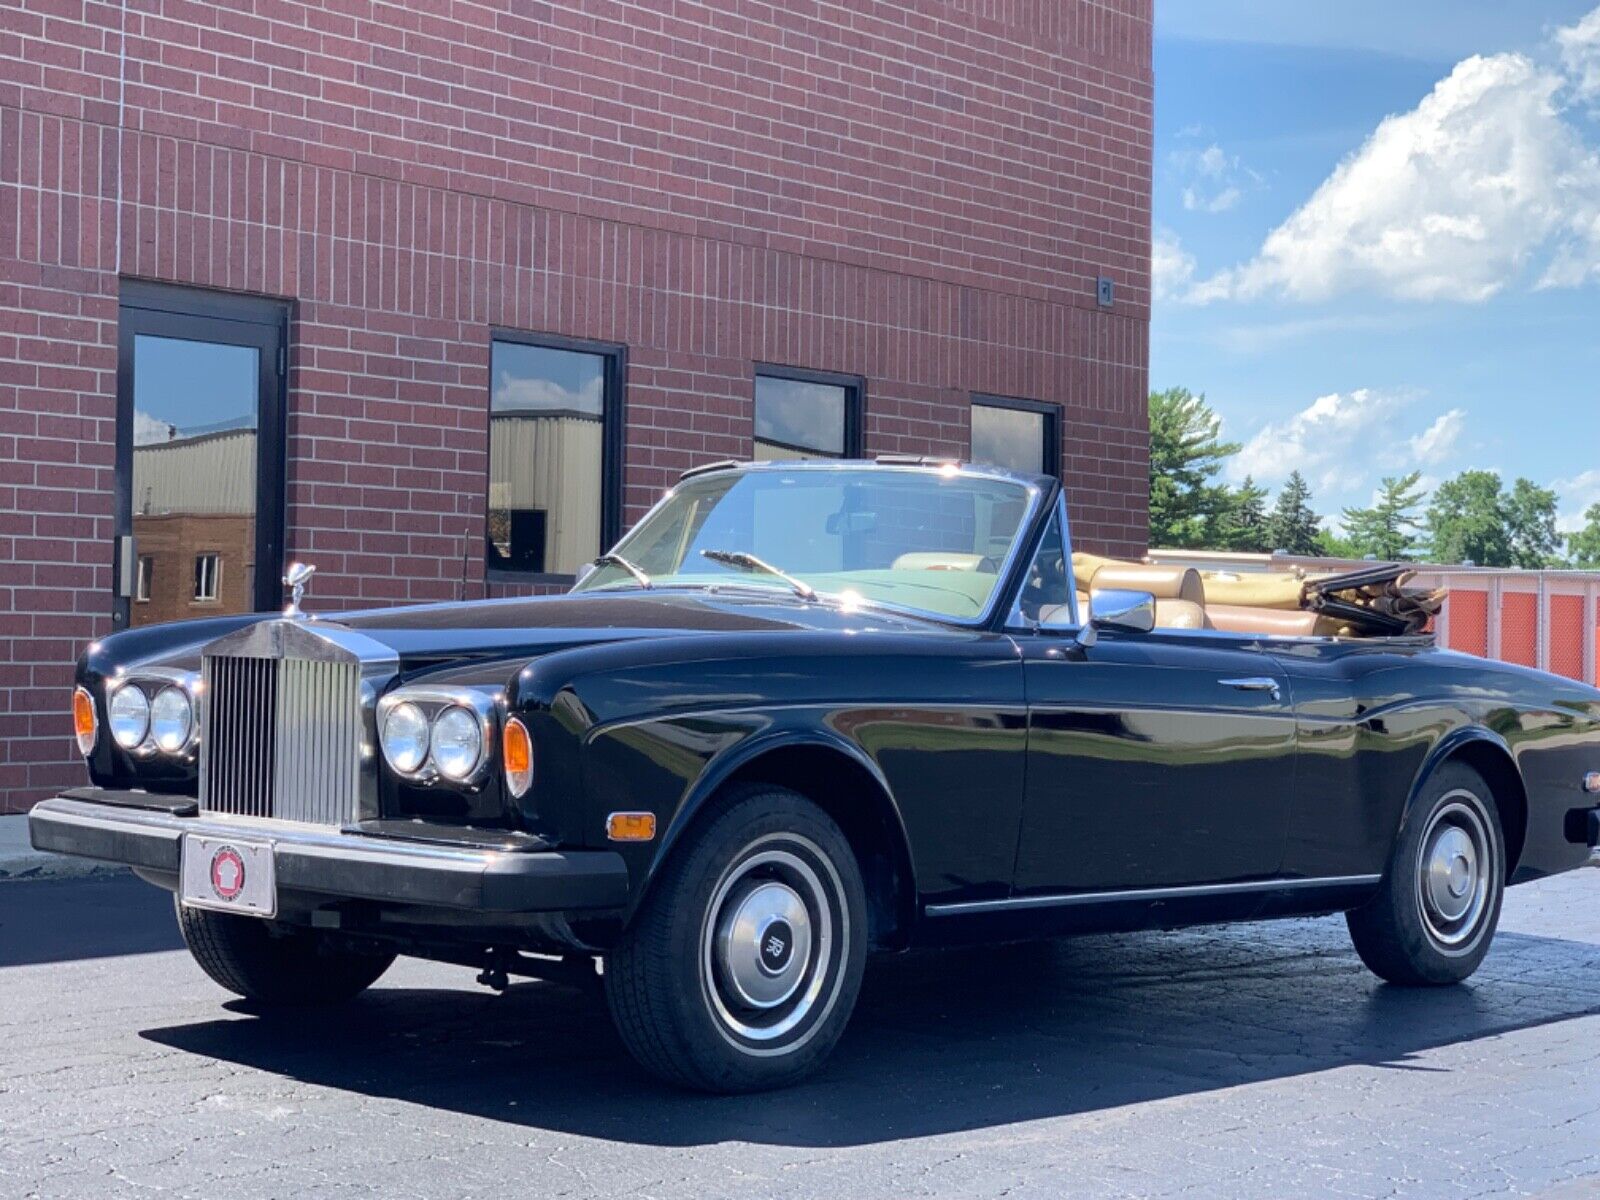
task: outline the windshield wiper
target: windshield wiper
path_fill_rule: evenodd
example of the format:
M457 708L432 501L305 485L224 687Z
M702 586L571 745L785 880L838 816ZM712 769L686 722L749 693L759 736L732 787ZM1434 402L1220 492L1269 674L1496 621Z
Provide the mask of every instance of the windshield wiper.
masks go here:
M654 586L649 576L640 568L622 555L615 553L605 553L593 560L593 565L600 567L610 565L618 567L628 573L643 589L650 589Z
M784 581L800 597L807 600L815 600L818 594L810 585L750 553L711 549L704 549L699 552L712 561L772 575Z

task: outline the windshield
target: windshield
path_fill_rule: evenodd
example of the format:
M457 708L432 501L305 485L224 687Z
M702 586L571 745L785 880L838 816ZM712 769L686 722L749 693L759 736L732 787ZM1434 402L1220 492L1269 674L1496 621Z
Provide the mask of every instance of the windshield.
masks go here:
M645 574L653 587L739 584L795 594L800 588L964 620L978 618L987 610L1005 564L1029 512L1036 491L1020 482L942 471L844 467L825 469L768 469L710 475L685 481L616 547L616 553ZM620 563L602 564L576 587L577 591L638 589L645 586Z

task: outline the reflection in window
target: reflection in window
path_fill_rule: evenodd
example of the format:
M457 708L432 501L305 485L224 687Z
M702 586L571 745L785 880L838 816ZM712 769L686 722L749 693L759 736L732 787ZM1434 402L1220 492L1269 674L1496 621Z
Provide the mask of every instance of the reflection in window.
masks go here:
M220 573L220 556L216 553L205 553L196 556L194 562L194 587L193 598L197 601L215 601L218 596L218 585Z
M491 346L491 370L487 566L495 570L570 575L601 552L604 485L604 427L607 355L496 339Z
M187 617L194 602L221 603L226 612L243 612L252 608L257 512L259 350L251 346L140 334L134 338L132 437L132 529L139 552L134 597L148 605L135 611L130 622L133 626ZM184 579L191 562L195 573L193 594L185 594ZM223 584L222 558L235 564ZM209 563L202 592L202 559Z
M758 374L755 380L754 422L754 458L759 461L799 459L842 458L853 452L849 446L850 411L857 389L848 385Z
M1025 405L1021 402L1003 403L974 400L971 410L971 462L1038 474L1056 474L1056 439L1054 413L1043 406Z

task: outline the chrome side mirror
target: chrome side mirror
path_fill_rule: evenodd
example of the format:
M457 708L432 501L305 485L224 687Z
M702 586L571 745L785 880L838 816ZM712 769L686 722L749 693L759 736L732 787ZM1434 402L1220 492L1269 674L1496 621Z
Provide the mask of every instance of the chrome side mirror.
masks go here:
M1107 629L1135 633L1149 633L1156 627L1156 601L1153 594L1140 591L1113 589L1094 590L1090 595L1089 618L1080 630L1077 640L1079 645L1086 648L1094 645L1100 630Z

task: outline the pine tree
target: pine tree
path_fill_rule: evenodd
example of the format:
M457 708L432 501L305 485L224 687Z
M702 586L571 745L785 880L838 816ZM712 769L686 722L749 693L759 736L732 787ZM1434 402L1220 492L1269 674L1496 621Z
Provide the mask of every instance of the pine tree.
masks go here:
M1273 550L1295 555L1316 556L1321 555L1320 518L1310 507L1311 494L1309 486L1301 474L1296 469L1291 474L1281 490L1274 508L1267 521L1267 536Z
M1233 493L1226 537L1221 548L1234 551L1262 553L1270 552L1266 504L1267 490L1255 484L1253 477L1247 476L1241 486Z
M1384 477L1377 502L1370 508L1345 508L1342 513L1346 536L1357 557L1369 555L1388 561L1404 561L1414 557L1420 544L1417 534L1423 528L1419 510L1425 492L1418 486L1422 472L1416 471L1402 477Z
M1200 396L1180 387L1152 393L1149 398L1150 442L1150 545L1174 548L1214 548L1222 537L1233 498L1227 486L1213 482L1225 459L1240 450L1239 444L1220 441L1221 421Z

